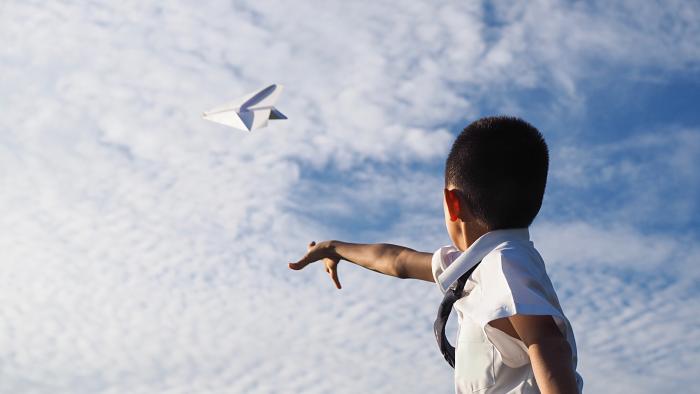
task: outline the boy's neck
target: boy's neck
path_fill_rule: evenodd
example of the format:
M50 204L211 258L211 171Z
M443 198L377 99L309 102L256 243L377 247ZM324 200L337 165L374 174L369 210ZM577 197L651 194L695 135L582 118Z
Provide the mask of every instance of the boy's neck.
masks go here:
M473 244L476 240L488 232L490 232L488 228L475 222L467 224L465 223L462 234L467 248Z

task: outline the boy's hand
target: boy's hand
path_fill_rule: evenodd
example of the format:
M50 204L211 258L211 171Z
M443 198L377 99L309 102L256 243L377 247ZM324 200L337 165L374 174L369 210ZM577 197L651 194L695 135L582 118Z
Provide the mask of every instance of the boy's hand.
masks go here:
M335 252L332 247L330 241L324 241L317 244L313 241L308 246L307 253L297 262L288 264L290 269L301 270L309 264L316 261L322 260L325 265L326 272L329 274L337 289L341 289L341 285L338 278L337 268L340 258Z

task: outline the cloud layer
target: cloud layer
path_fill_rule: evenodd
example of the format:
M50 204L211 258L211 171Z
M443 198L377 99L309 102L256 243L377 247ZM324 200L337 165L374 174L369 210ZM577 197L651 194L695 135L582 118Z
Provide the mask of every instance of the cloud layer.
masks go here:
M698 8L690 3L665 4L524 2L507 8L474 2L412 2L401 7L389 2L233 2L152 4L130 1L111 4L96 2L74 4L15 2L0 5L0 109L0 207L0 267L0 392L450 392L453 380L432 339L431 323L440 294L431 284L378 276L346 264L341 267L342 292L334 290L322 269L291 273L284 263L302 254L310 239L343 238L359 241L393 241L430 251L446 243L440 198L442 160L457 129L486 112L510 112L536 121L551 142L554 164L544 212L533 230L579 340L580 370L589 392L680 390L693 382L698 354L698 302L697 183L698 124L659 130L649 125L642 134L584 143L585 124L568 129L564 125L585 119L589 86L617 78L654 79L661 85L669 74L696 75L698 63ZM291 118L259 133L241 134L200 120L200 111L271 82L288 85L278 107Z

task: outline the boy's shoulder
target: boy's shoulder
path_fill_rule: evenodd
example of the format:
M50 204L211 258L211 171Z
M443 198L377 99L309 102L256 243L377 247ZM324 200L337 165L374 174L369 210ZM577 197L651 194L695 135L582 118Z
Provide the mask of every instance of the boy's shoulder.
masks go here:
M482 261L483 266L482 270L490 270L495 271L507 277L515 275L538 276L547 276L545 265L543 259L532 241L520 239L513 239L505 241L498 245L485 256Z
M441 247L433 254L432 267L435 280L444 291L473 266L479 264L473 275L477 277L483 277L507 279L525 275L539 277L546 274L543 260L530 239L528 228L510 229L492 231L482 236L463 252L451 245Z
M498 283L511 289L521 287L548 287L552 285L547 273L544 261L532 242L508 241L497 246L484 257L479 267L475 270L474 275L478 282L491 287Z

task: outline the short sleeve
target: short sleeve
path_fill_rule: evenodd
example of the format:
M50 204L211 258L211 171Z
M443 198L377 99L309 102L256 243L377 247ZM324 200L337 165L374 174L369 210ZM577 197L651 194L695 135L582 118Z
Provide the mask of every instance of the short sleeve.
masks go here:
M459 257L462 252L458 250L455 246L451 245L447 245L440 248L433 253L431 265L433 277L436 284L437 284L439 275L453 262ZM443 289L438 285L442 292Z
M522 341L513 338L488 325L491 321L517 314L528 315L551 315L559 328L563 335L567 335L566 319L563 314L552 285L541 260L533 258L526 253L510 249L503 249L489 254L483 261L478 271L479 292L477 297L467 297L463 298L465 312L482 327L489 340L499 349L505 363L514 367L529 362L526 349Z

